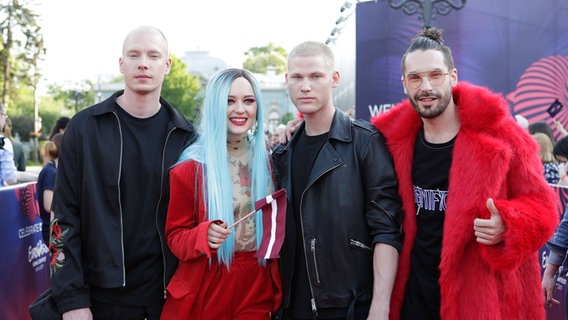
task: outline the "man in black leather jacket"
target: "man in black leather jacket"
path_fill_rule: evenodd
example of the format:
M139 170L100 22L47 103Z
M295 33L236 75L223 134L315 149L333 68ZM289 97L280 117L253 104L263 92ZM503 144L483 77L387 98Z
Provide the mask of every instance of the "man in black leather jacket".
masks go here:
M401 246L401 231L402 211L393 164L381 134L367 121L354 120L332 105L332 91L339 83L339 74L334 68L334 58L330 48L319 42L308 41L298 45L289 53L286 80L291 100L305 119L287 145L278 145L273 153L277 184L287 190L288 199L285 242L280 254L283 288L283 311L274 318L296 319L388 319L390 297L398 263L398 252Z
M177 161L181 151L195 139L195 130L185 117L160 96L162 83L171 66L166 39L158 29L150 26L142 26L131 31L124 41L123 54L119 61L120 71L124 74L125 88L104 101L74 115L64 132L56 180L53 209L55 216L50 246L53 295L63 319L159 319L165 296L165 288L178 262L167 248L164 236L164 227L169 195L168 169Z

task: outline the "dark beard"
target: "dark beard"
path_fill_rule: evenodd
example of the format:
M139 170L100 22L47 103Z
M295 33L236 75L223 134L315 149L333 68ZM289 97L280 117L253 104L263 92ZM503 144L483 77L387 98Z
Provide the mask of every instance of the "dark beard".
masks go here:
M449 104L451 97L451 90L450 94L446 95L434 94L422 94L420 93L415 95L413 99L408 98L414 110L423 118L427 119L431 119L436 117L442 114L446 109ZM434 108L424 109L420 109L420 108L417 102L421 97L425 97L428 96L435 96L438 100L437 106Z

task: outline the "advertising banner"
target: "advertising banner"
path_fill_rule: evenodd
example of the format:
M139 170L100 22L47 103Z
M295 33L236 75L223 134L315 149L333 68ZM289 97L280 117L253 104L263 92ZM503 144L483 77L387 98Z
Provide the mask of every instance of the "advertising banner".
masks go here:
M39 215L38 203L36 197L36 183L22 184L11 187L0 187L0 242L3 248L3 254L0 263L0 319L30 319L28 312L28 306L38 295L49 287L49 252L48 248L42 239L42 221Z
M521 114L531 122L542 120L552 123L558 119L568 128L568 108L554 108L554 118L547 111L556 100L563 105L568 105L568 36L568 19L568 0L499 0L477 0L467 2L463 9L450 11L448 15L433 14L431 25L443 29L445 42L452 50L459 81L466 81L486 87L505 96L510 104L512 114ZM401 59L411 40L422 28L420 10L415 15L408 15L389 6L387 1L357 3L356 11L356 108L357 118L366 119L385 111L405 98L401 81Z

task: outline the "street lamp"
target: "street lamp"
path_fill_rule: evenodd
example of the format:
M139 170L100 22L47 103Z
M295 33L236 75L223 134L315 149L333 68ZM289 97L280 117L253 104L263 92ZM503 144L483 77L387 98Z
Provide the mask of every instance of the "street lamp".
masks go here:
M80 91L76 90L73 90L72 92L72 96L74 100L75 104L75 112L76 114L79 110L79 106L78 105L79 101L82 97L83 95Z
M353 3L351 1L347 0L347 2L346 0L342 6L341 5L340 12L342 12L352 7L353 5Z
M342 30L345 25L345 23L354 12L354 8L356 4L357 0L346 0L340 9L341 14L336 21L334 27L331 32L329 37L326 39L325 44L327 45L334 44L338 37L339 37Z
M436 16L432 14L447 15L453 10L461 10L465 5L468 0L387 0L389 7L396 9L402 9L403 12L408 15L413 15L421 11L424 28L428 28L432 25L430 24L431 18ZM384 0L378 0L381 1L386 1Z

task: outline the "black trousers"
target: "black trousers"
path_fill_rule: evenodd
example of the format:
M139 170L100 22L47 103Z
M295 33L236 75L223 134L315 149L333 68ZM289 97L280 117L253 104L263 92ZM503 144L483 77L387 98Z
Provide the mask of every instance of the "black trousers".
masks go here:
M114 305L93 301L92 300L91 310L94 320L159 320L163 306L140 307L128 306Z

